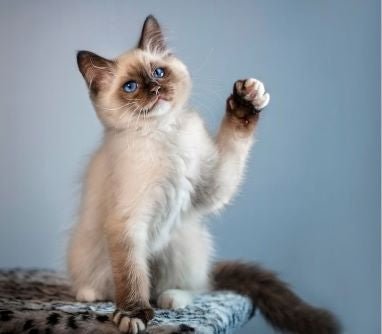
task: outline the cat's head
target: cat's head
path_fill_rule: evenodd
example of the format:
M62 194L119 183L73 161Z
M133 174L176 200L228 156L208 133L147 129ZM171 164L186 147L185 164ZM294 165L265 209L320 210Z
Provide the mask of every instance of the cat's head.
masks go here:
M169 117L174 116L181 111L188 99L191 88L191 80L186 66L170 52L166 45L161 29L156 19L152 16L148 16L145 21L137 47L125 53L113 60L106 59L88 51L79 51L77 55L78 66L89 88L90 96L99 117L107 128L122 129L140 126L142 122L152 121L164 116Z

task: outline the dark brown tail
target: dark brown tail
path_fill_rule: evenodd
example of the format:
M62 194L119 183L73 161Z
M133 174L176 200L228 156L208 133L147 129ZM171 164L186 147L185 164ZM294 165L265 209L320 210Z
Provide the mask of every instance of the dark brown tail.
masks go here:
M316 308L306 303L290 290L287 284L278 279L274 273L264 269L260 265L238 262L220 262L216 264L213 271L214 290L230 290L246 296L250 297L255 307L257 307L268 322L275 328L282 331L286 331L297 334L338 334L342 331L340 325L335 317L331 313L324 309Z

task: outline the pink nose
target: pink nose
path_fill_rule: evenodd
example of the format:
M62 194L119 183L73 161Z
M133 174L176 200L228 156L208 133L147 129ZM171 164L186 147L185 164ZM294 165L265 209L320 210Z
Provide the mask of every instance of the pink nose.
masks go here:
M160 86L156 86L154 87L149 91L152 93L156 95L159 95Z

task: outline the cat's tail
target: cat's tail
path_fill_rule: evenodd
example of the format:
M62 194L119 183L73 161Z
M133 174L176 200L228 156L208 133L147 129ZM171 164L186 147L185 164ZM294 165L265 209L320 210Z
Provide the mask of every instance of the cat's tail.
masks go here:
M327 310L313 307L302 300L282 281L273 273L256 264L247 263L232 261L234 262L220 262L215 265L212 275L214 290L230 290L249 297L252 300L254 307L258 308L266 320L275 328L279 330L297 334L338 334L342 331L340 325L336 318Z

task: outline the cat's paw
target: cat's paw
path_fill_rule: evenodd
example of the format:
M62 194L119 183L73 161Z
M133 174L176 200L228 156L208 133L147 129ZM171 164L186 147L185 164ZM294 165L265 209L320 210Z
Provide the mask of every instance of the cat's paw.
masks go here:
M236 81L233 87L233 92L227 100L227 107L226 105L228 123L232 127L244 134L250 135L252 133L259 118L259 112L268 105L271 96L266 92L262 82L252 78L248 79L240 80Z
M117 326L121 333L128 334L137 334L144 333L146 329L148 321L154 317L154 313L153 309L149 308L140 309L133 311L127 311L116 309L112 316L112 320L116 326Z
M176 309L183 308L192 303L192 293L188 291L184 290L176 289L168 289L170 290L166 290L160 294L157 300L157 304L159 308L166 309Z
M248 104L252 105L255 111L260 111L266 107L269 103L270 99L270 95L265 90L264 84L260 81L253 78L242 80L237 80L234 85L233 94L233 98L235 102L239 103Z
M98 300L103 300L101 293L98 292L94 289L90 287L83 287L79 289L78 290L76 294L76 300L82 302L94 302Z

